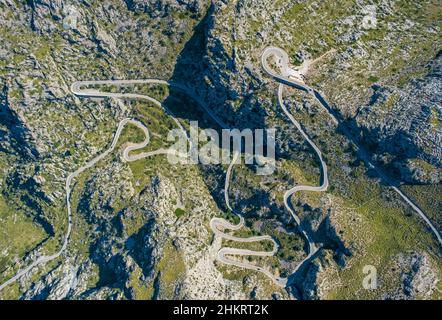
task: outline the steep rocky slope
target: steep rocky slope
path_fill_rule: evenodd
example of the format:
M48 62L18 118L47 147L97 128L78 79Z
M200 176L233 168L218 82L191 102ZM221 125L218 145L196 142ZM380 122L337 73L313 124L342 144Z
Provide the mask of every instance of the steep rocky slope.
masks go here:
M375 5L365 1L271 1L263 0L212 1L139 0L94 2L86 1L0 1L0 86L0 210L1 216L0 283L39 256L57 251L67 228L64 181L68 174L108 147L118 122L128 116L141 119L152 131L152 143L160 145L174 122L162 109L140 101L78 99L70 93L69 86L75 80L161 78L187 84L232 128L277 128L277 169L274 175L259 177L251 166L236 167L229 192L234 207L246 215L246 227L239 235L270 234L280 243L280 250L275 257L253 261L283 275L289 275L306 254L304 240L283 204L282 193L296 183L319 184L320 172L314 154L275 104L275 83L261 72L260 54L267 45L277 45L288 51L292 64L318 58L305 75L306 82L323 92L342 121L396 180L408 184L407 190L435 221L440 221L440 119L440 9L437 2L382 1ZM330 170L331 187L326 194L302 193L293 198L293 206L322 249L318 256L292 276L288 290L277 287L261 274L215 262L216 251L225 243L213 236L208 225L212 216L230 216L223 199L225 166L174 166L158 156L128 164L122 161L120 151L125 142L136 140L140 133L136 128L126 128L114 153L80 176L73 187L74 226L68 249L60 258L36 269L0 293L0 298L49 299L293 298L439 298L438 281L441 276L440 249L426 226L404 202L358 159L353 145L312 97L298 91L286 88L285 103L322 151ZM193 119L209 127L213 125L191 100L171 90L146 89L159 95L185 126ZM363 266L376 266L381 287L372 291L362 288ZM429 190L425 197L416 196L416 184L424 184Z
M442 152L441 147L442 143L441 128L441 102L442 56L440 51L434 60L429 61L428 72L423 78L415 78L403 88L392 88L385 86L373 85L373 93L370 104L361 108L356 120L361 131L361 137L364 141L384 164L389 166L396 176L401 177L402 181L409 183L436 184L440 182Z

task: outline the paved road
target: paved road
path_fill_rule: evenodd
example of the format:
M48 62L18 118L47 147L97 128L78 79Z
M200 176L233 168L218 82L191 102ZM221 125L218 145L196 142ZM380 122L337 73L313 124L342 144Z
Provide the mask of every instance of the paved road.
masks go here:
M123 129L129 123L137 126L144 132L145 140L140 143L128 143L122 152L123 160L129 162L152 156L173 153L178 156L188 157L187 156L170 150L163 149L131 155L130 152L143 148L149 144L149 132L146 126L139 121L134 119L126 118L119 123L110 147L105 151L88 162L69 175L66 179L65 187L66 195L66 201L68 217L68 225L62 246L59 251L52 255L40 257L25 268L19 271L10 279L0 285L0 291L7 286L26 274L35 267L53 260L61 256L67 247L72 229L72 215L70 198L71 194L71 186L74 179L84 171L92 167L107 156L114 150ZM81 87L87 83L87 85L97 84L101 84L101 81L89 81L87 82L76 82L72 85L71 89L74 94L78 96L89 97L105 97L124 98L145 99L165 108L170 113L173 115L162 103L151 97L143 95L125 94L118 94L101 92L90 90L82 90ZM178 126L185 132L184 128L175 117L173 117ZM111 81L105 81L105 83L111 84Z
M72 173L66 178L65 188L66 194L66 200L68 216L68 226L62 246L58 252L49 256L42 256L40 257L25 268L21 270L14 276L4 283L0 285L0 290L1 290L21 277L38 265L46 263L59 257L64 252L67 247L72 228L72 215L70 198L71 194L71 185L73 180L80 174L93 166L113 151L125 125L130 122L143 129L146 135L145 145L143 142L143 147L148 144L149 138L148 131L146 127L138 121L127 118L121 121L118 126L111 145L108 149L82 166ZM125 160L128 161L132 161L131 157L128 155L127 150L124 150ZM136 150L132 146L132 150Z
M314 91L303 82L299 79L295 79L289 76L294 73L290 70L292 70L289 66L289 61L287 53L282 49L275 47L267 47L263 52L261 59L263 70L280 84L278 88L278 103L285 114L301 134L306 141L312 148L315 152L319 161L321 169L322 183L318 186L298 185L286 191L284 195L284 205L296 222L300 231L307 241L309 247L307 257L300 262L294 272L314 255L319 249L315 244L307 230L303 228L300 219L296 214L292 206L291 201L292 196L297 192L304 191L322 192L327 190L329 184L327 166L324 160L323 160L321 151L305 132L300 124L285 107L283 99L283 94L284 84L312 93ZM280 74L274 72L268 63L268 58L275 55L277 64L281 72Z
M234 236L221 231L227 229L232 231L236 231L240 229L244 226L244 218L233 210L230 204L228 191L230 183L230 179L234 164L236 164L240 155L239 153L235 153L229 166L226 173L224 191L224 197L226 206L231 212L235 212L239 216L240 220L238 224L233 224L222 218L212 218L210 222L210 226L215 235L228 240L245 243L258 242L266 240L272 242L273 246L272 251L256 251L245 249L226 247L220 249L217 254L217 260L225 264L233 265L239 267L254 270L262 273L269 277L273 282L279 286L285 287L287 283L287 278L276 277L267 269L255 265L251 263L235 260L226 256L238 255L241 256L262 256L260 257L273 256L278 251L279 246L275 240L269 235L246 237L248 238Z
M227 221L221 218L215 218L211 219L210 224L212 231L218 236L230 240L240 242L254 242L268 240L273 242L273 250L269 252L261 251L256 251L234 248L221 248L218 252L216 258L223 263L233 265L258 271L263 273L270 277L273 281L279 285L285 286L286 279L275 277L267 270L249 263L241 262L227 258L226 255L271 256L275 254L278 249L278 246L275 240L269 236L262 236L245 238L235 237L220 231L223 229L238 230L244 226L244 218L239 214L240 220L238 225L233 225ZM157 104L161 104L153 98L143 95L128 93L105 93L98 90L90 89L82 89L82 87L86 87L94 85L116 85L153 84L164 84L180 90L188 95L192 98L204 109L221 128L228 128L226 124L214 114L210 108L192 91L184 85L178 83L156 79L144 79L140 80L115 80L93 81L84 81L72 83L71 91L78 96L95 97L112 97L122 99L146 99ZM225 199L227 208L234 212L230 206L228 198L228 190L231 172L234 164L236 163L240 154L235 154L229 166L226 174L225 193ZM161 149L148 153L133 155L129 160L136 160L143 157L158 154L164 154L170 151ZM135 148L139 149L145 146L148 142L148 140L139 144L126 148L123 154L124 156ZM171 112L164 106L163 106L170 114L177 121ZM147 138L149 132L145 132Z
M291 206L290 199L293 194L299 191L326 191L328 183L327 167L318 148L309 138L300 125L288 111L284 105L282 96L284 84L309 92L331 116L334 122L338 123L336 118L319 92L314 90L301 81L288 76L293 73L288 65L289 59L284 50L274 47L269 47L264 50L262 57L262 66L268 74L281 84L278 89L278 101L284 112L310 145L315 151L320 161L322 173L322 182L320 186L296 186L284 193L284 202L286 207L300 227L301 231L309 243L309 255L298 265L297 269L306 261L312 257L318 250L307 231L303 229L297 216ZM1 290L27 273L36 266L58 258L66 249L72 229L72 215L70 203L71 183L79 174L93 166L113 151L124 127L127 123L131 123L142 129L145 135L145 140L140 143L129 143L123 151L123 160L128 161L134 161L147 157L170 153L170 150L163 149L131 155L130 152L143 148L149 143L149 131L142 123L134 119L126 118L119 123L111 145L108 149L79 168L67 177L65 186L68 217L68 228L62 246L58 252L52 255L40 257L0 286ZM127 85L151 83L156 84L163 84L178 89L192 98L223 128L227 128L226 124L214 114L200 98L191 90L182 84L158 79L143 79L141 80L115 80L93 81L79 81L72 84L71 90L74 95L85 97L111 97L121 99L144 99L163 107L169 113L180 128L185 132L184 128L168 109L160 102L149 96L140 94L103 92L95 89L83 89L83 87L95 85ZM287 278L276 277L267 270L248 263L238 261L227 258L226 255L233 255L272 256L278 251L278 245L274 239L269 236L262 236L243 238L233 236L220 231L223 229L238 230L244 226L244 218L239 214L240 221L236 226L221 218L214 218L209 222L214 233L218 236L229 240L243 242L252 242L268 240L273 242L273 251L256 251L234 248L221 248L217 254L217 259L224 263L259 271L271 278L277 284L284 287L287 283ZM442 239L438 232L431 222L421 210L404 194L392 183L393 189L420 215L433 231L442 245ZM225 191L225 198L226 206L233 212L229 202L228 192L230 177L233 166L240 154L235 154L226 174ZM279 60L281 74L274 73L268 64L267 59L274 54ZM370 168L378 169L363 155L363 160L367 162ZM179 156L188 156L184 155L178 153ZM382 172L377 172L383 176Z
M293 69L289 67L289 59L287 53L283 50L277 47L270 46L264 49L261 58L261 62L263 70L276 81L281 84L285 84L292 87L305 91L311 94L329 114L335 124L339 123L334 114L330 113L330 112L326 105L320 99L320 94L312 88L306 84L300 79L297 79L290 76L293 72ZM268 63L268 58L272 56L276 56L278 63L278 67L280 67L281 73L276 73L271 67Z
M278 97L279 103L283 108L284 112L288 115L291 121L296 125L291 116L283 106L282 95L282 86L285 84L307 92L311 94L327 112L335 124L343 124L339 120L338 122L336 113L330 108L326 100L321 93L313 89L298 79L295 79L289 76L293 72L290 72L289 61L287 53L282 49L275 47L268 47L264 49L261 60L262 66L266 73L280 83L278 91ZM358 145L356 141L345 125L340 128L346 136L351 140L356 147L359 158L371 169L375 170L381 179L391 186L394 191L398 193L401 198L412 207L412 208L426 223L437 239L440 245L442 246L442 237L434 225L422 210L405 194L398 188L399 183L395 182L384 173L382 169L372 163L370 155L362 146ZM281 75L272 70L268 63L268 58L271 56L275 56L281 69ZM324 170L325 166L322 165L324 182L326 179L326 175L324 175ZM309 142L321 159L321 156L313 145Z
M108 97L132 99L142 99L150 101L158 105L159 104L167 110L167 108L155 99L146 95L127 93L112 93L102 92L98 90L90 89L82 89L82 87L97 85L125 85L148 84L160 84L167 85L184 93L194 100L209 114L209 116L223 128L228 128L226 124L205 104L193 90L182 84L171 81L168 81L160 79L150 78L151 79L129 80L111 80L89 81L80 81L74 82L71 86L71 90L76 96L91 97Z
M212 118L221 128L228 128L226 124L214 114L200 98L192 91L188 88L178 83L156 79L144 79L140 80L119 80L89 81L75 82L71 87L72 92L79 96L96 97L112 97L122 99L146 99L159 105L159 102L150 97L143 95L128 93L104 93L98 90L90 89L82 89L82 87L89 87L93 85L119 85L150 84L164 84L180 90L188 95L196 101ZM251 264L237 261L227 258L226 255L242 255L271 256L277 251L278 247L277 243L269 236L242 238L232 236L220 231L222 229L238 230L244 226L244 218L240 214L240 223L237 225L233 225L221 218L214 218L210 221L210 225L214 233L219 236L233 241L246 242L251 242L269 240L273 242L275 248L270 252L263 252L232 248L221 248L217 254L217 259L221 262L262 272L270 277L277 283L281 285L281 280L272 276L269 271ZM235 154L228 168L226 175L225 196L227 207L233 212L228 200L228 191L229 179L233 165L235 164L239 154ZM132 160L156 154L163 154L170 151L161 149L153 152L137 154L129 158ZM132 147L137 148L144 147L145 141L138 145L134 145L126 149L123 153L123 155L133 150ZM177 121L171 112L164 106L163 106L170 114Z

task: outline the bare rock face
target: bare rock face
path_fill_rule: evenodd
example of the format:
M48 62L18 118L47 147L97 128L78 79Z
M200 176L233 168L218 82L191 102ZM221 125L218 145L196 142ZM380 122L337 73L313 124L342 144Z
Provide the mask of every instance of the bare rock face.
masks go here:
M4 85L0 94L0 135L2 142L0 146L0 150L9 153L19 153L27 158L33 158L38 157L39 154L37 145L29 129L23 116L20 116L20 110L15 110L13 106L10 103L8 97L10 91L7 85Z
M185 84L207 103L208 107L232 128L277 128L277 156L283 160L278 175L259 180L246 170L233 173L230 193L233 207L246 213L247 232L284 231L287 251L302 259L306 249L290 214L285 210L282 196L287 189L305 182L317 184L321 174L315 154L282 112L275 99L277 84L262 72L260 61L262 50L270 44L286 49L292 64L297 64L320 57L327 51L333 51L330 57L319 61L306 76L306 83L330 94L336 111L378 162L385 166L400 182L434 184L441 182L442 128L442 57L440 53L429 62L425 72L399 86L366 74L367 70L382 69L390 54L381 44L394 44L398 34L414 34L417 20L383 21L397 11L390 0L375 5L362 3L358 8L339 8L331 1L292 1L254 0L128 0L122 1L50 0L0 1L0 200L7 199L13 208L46 231L47 237L21 252L20 267L27 265L64 236L66 211L65 178L72 172L108 147L120 120L127 117L138 117L155 129L167 122L162 113L141 101L78 98L71 93L70 85L77 80L162 78ZM18 299L256 299L283 298L321 299L345 284L340 274L364 256L371 242L352 243L358 239L353 233L357 228L361 238L376 241L392 222L381 210L395 208L392 218L408 213L398 199L386 203L387 194L377 181L356 170L359 165L348 142L313 99L298 90L285 88L284 101L289 111L301 121L307 134L318 144L330 169L330 189L322 195L296 194L294 208L323 251L297 275L296 284L286 289L273 287L263 275L218 264L216 254L224 244L209 228L209 219L226 213L224 198L225 166L171 168L164 158L156 157L133 163L122 162L120 145L108 157L76 179L72 184L74 220L72 237L64 254L48 268L38 267L20 280ZM433 297L438 279L438 268L428 252L408 252L401 247L401 255L394 254L394 290L385 287L377 297L400 299ZM189 106L179 117L184 123L200 112L188 99L169 91L168 102L174 107ZM277 255L267 267L285 276L297 266L298 259L289 263ZM388 239L389 249L396 250L396 239ZM439 33L438 27L427 27L427 34ZM347 149L331 149L334 144L348 145ZM162 132L151 135L152 140L161 138ZM331 210L336 210L334 219L327 218ZM297 32L307 24L309 32ZM366 297L355 291L354 298ZM351 214L341 214L351 207Z
M179 1L175 0L125 0L128 9L137 12L143 12L149 14L149 16L153 18L162 17L166 17L177 9L183 12L200 13L200 11L204 6L204 1L198 0Z
M76 293L87 290L88 275L91 271L91 263L89 262L82 264L78 264L78 261L67 259L64 262L59 264L46 275L34 283L32 285L25 293L22 298L24 299L43 300L55 300L68 299L76 296Z
M440 169L442 165L442 109L440 103L442 99L442 55L440 51L436 58L429 63L428 72L425 77L413 80L402 89L385 87L374 85L370 105L363 107L360 111L356 119L361 132L361 139L377 156L378 160L391 168L392 172L408 183L439 183L442 177Z
M120 163L117 163L93 175L86 184L85 191L79 205L79 211L85 214L89 222L101 224L101 220L108 220L114 217L114 210L117 210L134 196L134 189L130 181L133 173L125 166Z
M401 276L401 288L395 292L393 292L384 296L385 299L429 299L438 288L438 284L440 280L434 267L433 263L428 255L416 252L405 255L399 255L395 260L392 269L396 272L400 272Z

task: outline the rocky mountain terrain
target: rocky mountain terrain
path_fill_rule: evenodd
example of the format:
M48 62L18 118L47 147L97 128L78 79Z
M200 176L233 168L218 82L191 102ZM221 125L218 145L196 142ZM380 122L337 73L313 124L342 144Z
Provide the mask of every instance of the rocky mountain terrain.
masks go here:
M442 155L441 150L442 141L441 132L441 102L442 53L440 50L434 59L428 63L428 72L424 77L414 79L403 88L394 88L383 86L373 85L373 94L369 104L360 109L356 119L364 140L372 149L381 162L390 167L394 175L401 177L401 181L408 183L433 184L440 184L440 171ZM384 119L381 123L376 119Z
M74 180L72 187L73 228L67 249L56 259L38 267L0 291L0 299L350 299L441 299L441 248L425 222L357 156L357 143L368 150L376 162L427 215L441 232L441 185L442 131L440 30L442 25L442 11L437 1L384 0L380 1L308 1L240 0L235 1L119 0L91 1L79 0L0 1L0 284L36 259L60 250L67 227L65 180L70 173L109 147L118 122L127 116L139 119L150 128L152 142L147 148L165 145L167 132L175 125L167 111L144 101L123 101L116 99L81 99L71 94L70 85L79 80L160 78L188 85L230 128L276 128L277 169L271 176L256 176L253 166L241 165L235 167L229 192L233 207L244 214L247 226L236 235L271 235L281 246L274 257L248 259L292 280L287 288L278 287L263 274L217 262L216 253L226 241L214 236L208 224L213 216L233 218L224 202L224 181L227 165L173 165L160 155L128 163L122 160L121 149L129 142L136 142L141 132L135 127L125 128L114 152ZM261 71L261 51L271 44L285 49L294 65L313 60L305 75L305 82L323 93L340 122L337 126L314 98L299 90L285 88L284 103L321 150L330 171L330 189L321 195L302 191L291 200L294 208L320 248L319 254L292 275L292 271L307 254L306 243L283 203L282 193L296 184L319 184L321 170L313 152L276 104L276 83ZM131 91L144 90L162 101L185 127L192 119L209 128L216 126L193 100L173 90L152 86ZM375 266L379 283L376 290L363 289L365 265ZM226 243L255 250L250 244ZM352 133L353 139L344 134L343 125Z

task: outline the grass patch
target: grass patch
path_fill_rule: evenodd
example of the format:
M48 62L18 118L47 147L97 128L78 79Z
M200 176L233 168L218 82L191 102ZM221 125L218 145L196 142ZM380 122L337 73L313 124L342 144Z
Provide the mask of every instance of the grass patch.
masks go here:
M171 243L167 243L163 249L163 253L159 262L157 266L157 271L159 275L160 283L160 293L162 298L170 299L175 298L175 289L184 278L186 269L182 255Z
M42 228L37 225L28 217L21 212L14 209L14 207L7 203L7 200L2 196L0 196L0 272L2 272L16 259L20 259L28 252L47 237L47 235Z
M186 211L181 208L176 208L174 212L177 218L179 218L185 215L186 213Z
M379 77L372 75L371 74L368 78L368 80L370 83L374 83L379 81Z

